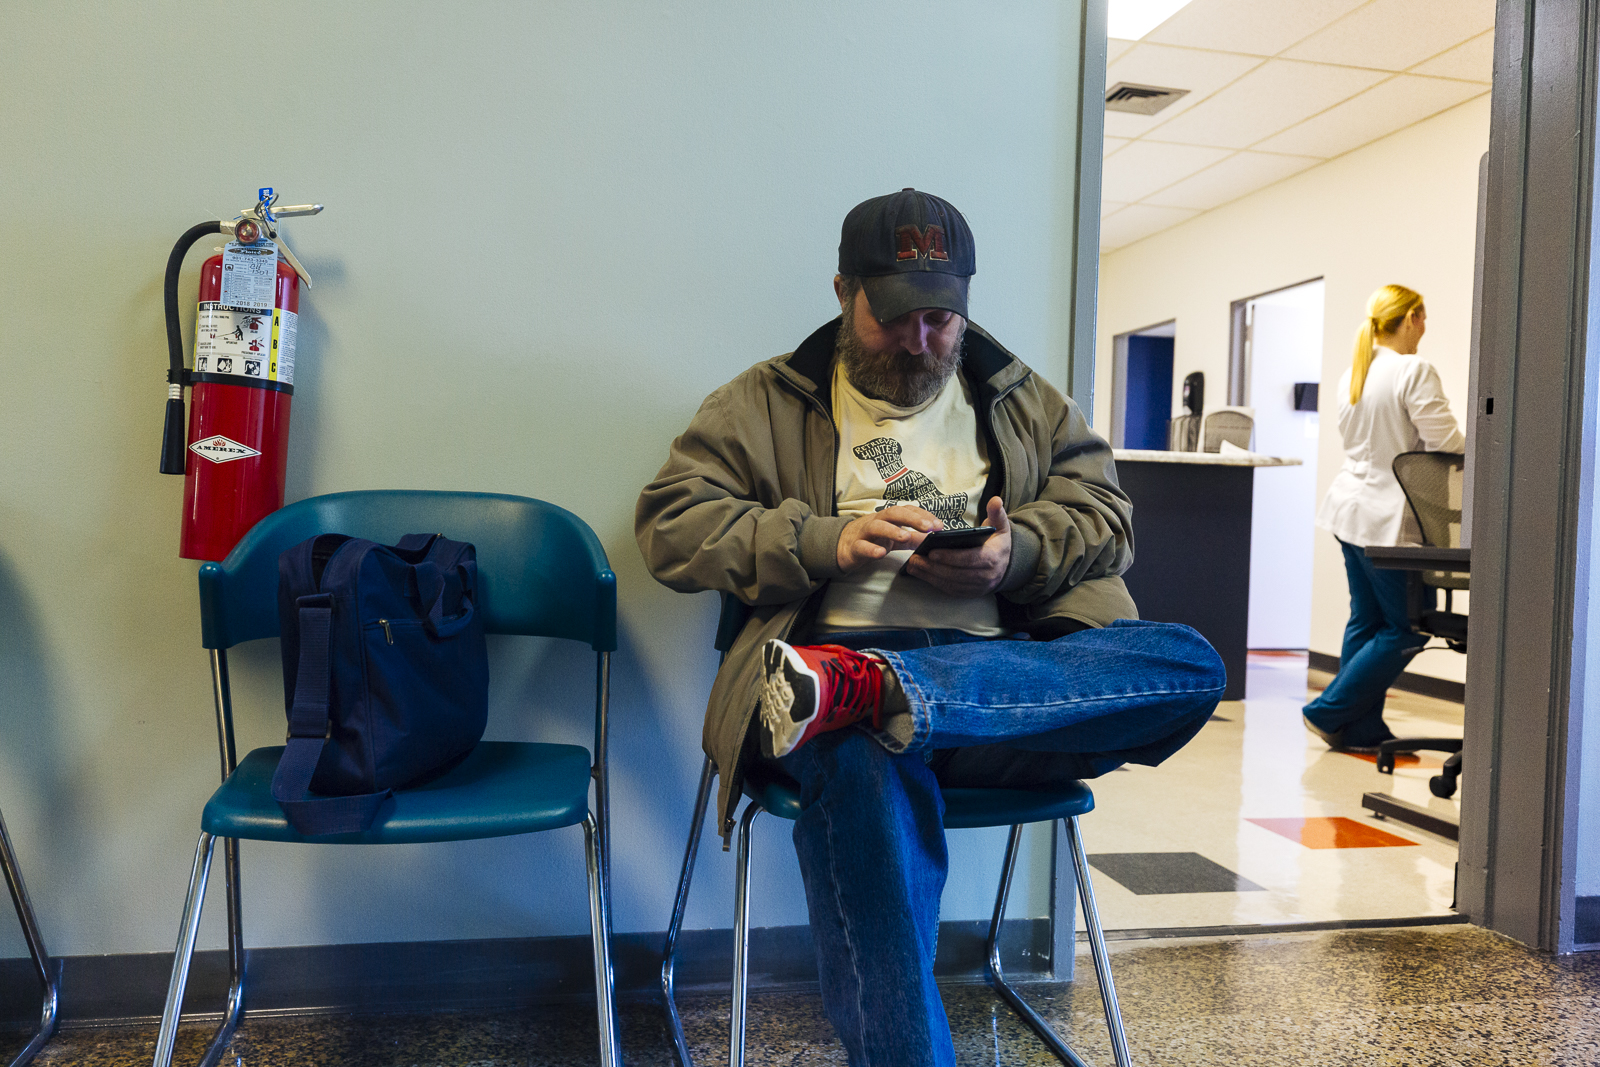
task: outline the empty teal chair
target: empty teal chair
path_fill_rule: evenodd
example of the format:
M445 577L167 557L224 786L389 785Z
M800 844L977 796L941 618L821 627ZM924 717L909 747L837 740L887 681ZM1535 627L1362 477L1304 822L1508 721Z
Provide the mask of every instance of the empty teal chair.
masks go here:
M1051 791L963 788L943 789L946 829L1011 827L986 945L986 979L1061 1061L1073 1067L1089 1067L1004 977L998 943L1024 824L1060 820L1065 830L1116 1066L1132 1067L1077 817L1094 809L1093 793L1082 781L1073 781ZM752 823L764 811L793 822L801 812L799 786L771 764L757 759L745 778L744 791L748 801L737 826L733 984L730 1017L729 1067L743 1067L749 955L749 895ZM694 1067L675 1002L674 981L677 941L685 915L692 877L716 768L708 757L703 764L681 875L663 951L661 986L669 1029L680 1067ZM714 648L725 656L745 622L749 609L735 598L724 593Z
M609 942L606 751L610 653L616 648L616 580L597 537L580 518L554 505L521 497L466 492L370 491L333 494L304 500L273 513L252 528L222 563L204 563L199 574L203 646L210 651L223 781L206 805L154 1060L156 1067L169 1066L216 838L224 839L231 987L222 1022L201 1063L215 1065L242 1016L246 996L237 841L245 839L312 844L374 844L440 842L514 835L578 825L584 826L601 1064L620 1065ZM400 792L367 832L306 838L293 831L271 795L271 781L283 746L257 749L236 762L226 650L242 642L280 635L277 610L278 558L282 551L317 534L334 532L392 544L408 533L437 532L476 545L480 584L477 603L489 633L562 638L587 643L597 654L594 750L569 745L483 741L459 766L424 786Z

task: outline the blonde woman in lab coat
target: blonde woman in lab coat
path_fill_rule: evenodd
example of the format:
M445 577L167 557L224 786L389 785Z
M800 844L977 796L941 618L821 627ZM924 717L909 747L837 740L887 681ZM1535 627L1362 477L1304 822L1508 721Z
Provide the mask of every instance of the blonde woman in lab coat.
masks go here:
M1367 318L1357 334L1353 363L1338 386L1338 421L1346 456L1317 513L1317 525L1337 537L1343 553L1350 595L1350 614L1343 641L1339 671L1324 693L1303 708L1306 726L1336 751L1371 752L1393 735L1382 718L1386 691L1427 639L1411 630L1407 615L1405 571L1375 569L1362 551L1368 546L1398 544L1406 499L1391 470L1395 455L1409 451L1462 452L1465 441L1451 412L1435 368L1416 352L1427 327L1422 295L1399 285L1386 285L1368 300Z

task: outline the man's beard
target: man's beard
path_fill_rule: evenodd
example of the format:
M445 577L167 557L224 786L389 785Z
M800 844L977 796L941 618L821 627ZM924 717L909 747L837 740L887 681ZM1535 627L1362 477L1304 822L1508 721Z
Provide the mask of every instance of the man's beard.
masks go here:
M929 401L940 392L959 366L966 327L964 319L954 340L946 349L932 342L927 353L914 355L902 348L886 352L872 352L867 349L854 329L853 316L847 312L842 316L836 344L837 355L852 384L865 395L901 407L915 407Z

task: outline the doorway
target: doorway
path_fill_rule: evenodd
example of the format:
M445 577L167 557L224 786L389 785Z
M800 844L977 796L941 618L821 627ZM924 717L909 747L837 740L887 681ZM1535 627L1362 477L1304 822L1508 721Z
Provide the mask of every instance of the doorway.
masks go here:
M1115 449L1165 450L1167 446L1168 423L1171 417L1175 344L1175 319L1120 335L1114 338L1112 444Z
M1316 279L1234 302L1229 391L1230 403L1254 408L1254 452L1302 460L1302 465L1257 470L1252 507L1250 586L1247 647L1255 651L1309 648L1319 423L1318 398L1323 346L1324 282Z

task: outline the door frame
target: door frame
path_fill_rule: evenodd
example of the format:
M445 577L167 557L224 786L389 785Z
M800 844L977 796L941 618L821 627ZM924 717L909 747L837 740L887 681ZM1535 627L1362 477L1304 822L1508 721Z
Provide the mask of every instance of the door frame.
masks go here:
M1251 407L1249 386L1251 365L1249 327L1247 312L1250 303L1274 294L1316 282L1325 282L1325 275L1319 275L1232 301L1230 307L1229 369L1227 386L1228 406Z
M1595 240L1593 225L1597 9L1582 0L1499 0L1496 14L1494 76L1477 332L1481 343L1473 407L1472 619L1467 670L1458 906L1472 921L1548 952L1574 950L1574 884L1586 618L1591 573L1586 544L1593 511L1593 404L1600 338L1591 346L1588 307L1597 297L1589 268Z

